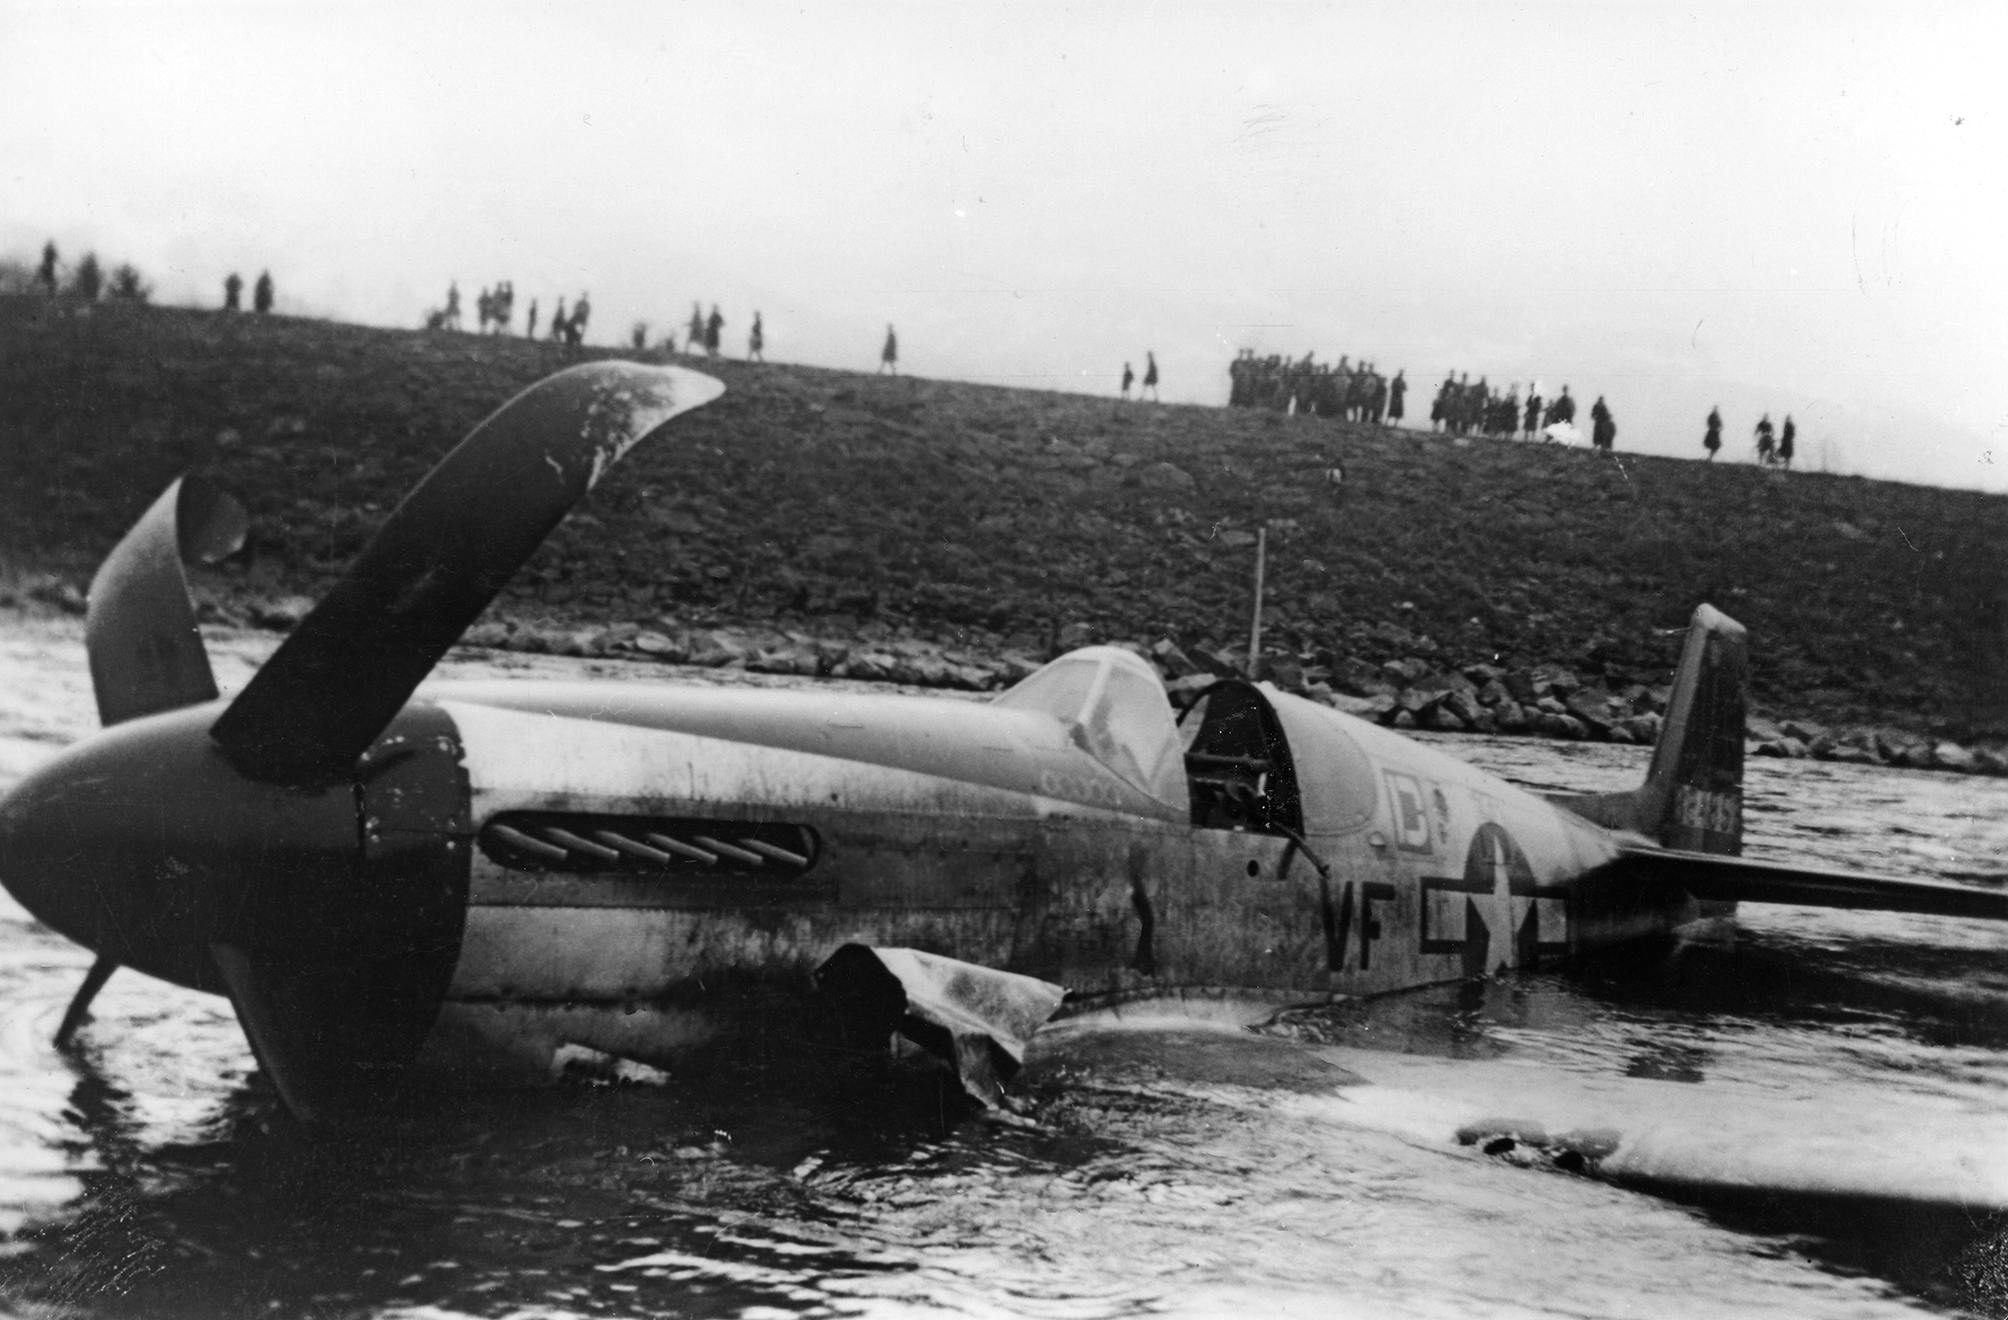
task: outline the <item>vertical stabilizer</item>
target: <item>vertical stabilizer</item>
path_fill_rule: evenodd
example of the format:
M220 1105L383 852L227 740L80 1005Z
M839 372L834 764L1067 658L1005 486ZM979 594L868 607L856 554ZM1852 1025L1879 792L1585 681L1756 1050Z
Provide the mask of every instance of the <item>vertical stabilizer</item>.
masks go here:
M1565 805L1602 825L1641 832L1667 848L1731 855L1740 854L1741 806L1747 639L1743 626L1704 603L1693 614L1645 786L1631 792L1568 800Z

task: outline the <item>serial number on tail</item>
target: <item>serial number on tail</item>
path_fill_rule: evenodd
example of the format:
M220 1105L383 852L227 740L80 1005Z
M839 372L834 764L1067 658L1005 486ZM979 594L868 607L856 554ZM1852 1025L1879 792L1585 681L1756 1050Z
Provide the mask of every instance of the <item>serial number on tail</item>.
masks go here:
M1676 824L1702 831L1730 835L1739 835L1741 828L1741 796L1739 791L1714 791L1702 790L1683 785L1676 788L1673 805L1673 819Z

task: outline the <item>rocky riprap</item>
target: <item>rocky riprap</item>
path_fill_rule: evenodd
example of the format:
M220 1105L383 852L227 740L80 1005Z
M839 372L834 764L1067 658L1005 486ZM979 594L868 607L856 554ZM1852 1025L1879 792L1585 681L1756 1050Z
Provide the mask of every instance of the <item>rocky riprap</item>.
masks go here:
M1613 684L1603 678L1585 679L1561 664L1508 668L1484 662L1451 663L1434 642L1392 625L1350 629L1361 645L1348 654L1263 655L1259 676L1283 690L1398 730L1515 735L1651 746L1658 737L1669 695L1668 674ZM472 626L461 642L468 647L585 658L612 658L810 678L832 678L971 693L999 691L1031 673L1056 652L1097 640L1085 624L1063 629L1052 652L964 648L902 635L885 624L866 624L844 639L793 630L696 626L660 617L605 626L489 620ZM1758 715L1745 725L1749 750L1757 756L1814 759L2008 776L2008 745L1970 745L1887 727L1831 727L1805 720ZM1245 673L1246 652L1187 650L1170 638L1149 643L1118 641L1153 661L1176 708L1219 679ZM57 575L37 574L0 584L0 606L82 615L87 605L82 587ZM205 621L288 632L315 604L303 596L283 596L239 610L205 598L200 611Z

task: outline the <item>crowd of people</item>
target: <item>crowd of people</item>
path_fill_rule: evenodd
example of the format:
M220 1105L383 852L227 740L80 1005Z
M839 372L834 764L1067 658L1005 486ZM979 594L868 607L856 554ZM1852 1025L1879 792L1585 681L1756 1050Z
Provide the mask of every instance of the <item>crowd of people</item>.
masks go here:
M1566 383L1553 399L1543 399L1538 382L1530 382L1523 401L1517 381L1501 391L1489 386L1483 375L1473 383L1466 373L1449 372L1440 385L1430 410L1431 428L1462 436L1475 432L1483 436L1569 442L1581 440L1575 425L1577 402ZM1590 445L1597 450L1613 452L1617 430L1613 412L1602 396L1598 396L1590 408Z
M723 351L723 333L728 322L715 302L707 315L701 301L694 301L679 346L675 329L666 333L656 346L661 352L717 359ZM591 314L590 295L582 293L568 310L564 298L559 299L549 321L548 338L572 346L582 344ZM514 284L504 280L490 289L484 288L477 300L482 333L512 333ZM456 281L449 285L444 306L427 311L424 324L428 330L461 330L460 292ZM753 313L746 344L746 361L764 363L767 343L763 314L757 310ZM879 360L879 372L898 374L898 343L893 327L888 325ZM529 339L538 337L539 303L534 299L529 303L524 335ZM637 321L629 336L633 347L640 351L648 346L648 322ZM1152 359L1145 384L1154 392L1156 368Z
M1371 361L1320 363L1310 351L1299 359L1242 349L1230 363L1230 406L1379 424L1402 424L1407 383L1401 369L1387 379ZM1430 429L1456 435L1581 440L1574 426L1577 405L1566 384L1553 399L1543 399L1537 382L1529 384L1524 400L1517 382L1501 391L1452 370L1439 385L1429 411ZM1754 426L1756 456L1761 466L1791 468L1797 449L1797 429L1790 414L1775 429L1767 412ZM512 280L481 288L476 300L479 329L482 334L512 334L515 295ZM700 302L693 302L683 352L715 359L720 355L725 318L715 302L706 316ZM548 323L549 339L569 345L582 345L591 314L590 294L582 293L568 311L562 295ZM1608 403L1600 395L1590 408L1592 448L1613 451L1618 427ZM426 312L427 329L461 330L460 291L455 280L449 283L444 306ZM32 281L51 296L59 291L59 254L52 240L45 245ZM270 271L261 271L252 289L252 310L265 315L274 309L275 287ZM70 284L95 298L101 278L94 256L86 254ZM1707 415L1703 444L1709 462L1723 447L1723 422L1718 406ZM1160 376L1154 351L1146 351L1138 398L1158 399ZM746 361L764 363L765 331L762 314L755 310L748 335ZM882 374L898 374L898 339L888 323L877 369ZM242 311L243 279L233 270L223 282L223 310ZM1139 379L1130 362L1123 363L1119 396L1127 401ZM528 306L524 336L537 337L540 307L534 298ZM145 288L136 271L122 266L120 274L144 302ZM646 322L636 322L633 337L636 349L645 347ZM659 345L666 353L678 352L673 331Z
M1406 386L1401 370L1390 380L1383 378L1368 360L1355 365L1343 354L1335 364L1317 362L1312 352L1298 360L1278 355L1260 357L1245 348L1230 362L1230 407L1254 408L1354 421L1401 424ZM1574 427L1578 404L1566 383L1552 400L1542 396L1538 382L1529 382L1524 397L1517 381L1500 390L1489 385L1484 376L1473 382L1467 373L1450 371L1438 387L1429 410L1430 430L1453 434L1580 443L1585 437L1593 449L1614 453L1617 426L1612 408L1599 395L1589 409L1590 430L1587 438ZM1754 435L1758 463L1790 469L1797 449L1797 427L1789 415L1775 428L1767 412L1756 424ZM1723 446L1723 422L1718 407L1708 414L1703 445L1711 462ZM1128 399L1134 376L1129 364L1124 363L1121 396ZM1157 366L1151 357L1145 383L1154 390Z
M1262 357L1245 348L1230 362L1230 407L1257 408L1345 420L1397 424L1403 420L1406 383L1400 370L1392 380L1383 379L1368 360L1355 365L1343 354L1336 364L1319 363L1308 351L1300 360L1277 355ZM1579 443L1586 438L1593 449L1614 453L1617 426L1612 408L1599 395L1589 409L1590 430L1587 437L1574 427L1578 404L1566 383L1552 400L1542 396L1538 382L1529 382L1524 395L1517 381L1500 390L1489 385L1484 376L1473 382L1467 373L1450 371L1438 387L1429 410L1430 430L1453 434ZM1789 415L1775 428L1767 412L1755 424L1756 459L1764 466L1791 467L1797 448L1797 427ZM1703 444L1711 462L1722 447L1723 422L1718 407L1708 414ZM1120 393L1128 399L1134 373L1125 363ZM1156 371L1153 357L1145 384L1155 386Z
M1318 362L1310 351L1298 360L1278 355L1260 357L1245 348L1230 362L1230 407L1257 408L1353 421L1398 425L1404 421L1407 383L1401 369L1390 379L1383 376L1369 360L1354 364L1345 354L1335 364ZM1438 387L1429 410L1430 429L1460 436L1472 434L1579 442L1582 437L1574 426L1577 403L1566 384L1552 400L1543 398L1536 383L1530 383L1523 398L1518 382L1502 390L1491 387L1482 375L1475 383L1468 374L1451 371ZM1618 427L1609 406L1600 395L1591 408L1590 444L1598 450L1613 451ZM1127 397L1130 380L1126 363L1122 393Z
M1371 362L1351 363L1349 355L1342 355L1336 364L1316 362L1313 351L1296 360L1276 354L1259 359L1252 350L1243 349L1230 364L1230 407L1258 408L1346 420L1397 423L1403 419L1407 383L1400 369L1391 380L1382 376Z
M719 358L723 351L723 333L727 322L716 302L706 314L701 300L693 302L681 346L673 329L654 346L664 353ZM513 334L514 283L506 280L482 289L476 301L482 334ZM583 343L591 312L590 295L582 293L569 309L561 296L548 322L548 338L574 347ZM450 282L443 305L426 311L423 326L430 331L462 331L461 296L457 281ZM767 343L763 314L755 309L747 334L746 361L764 363ZM898 341L893 325L887 325L877 368L881 374L898 374ZM523 336L532 339L538 337L539 305L534 298L529 302ZM638 351L648 348L648 321L636 321L629 335L632 346ZM1144 383L1146 392L1155 397L1157 382L1156 359L1149 354Z
M1759 463L1765 467L1780 466L1789 470L1796 452L1797 429L1791 415L1786 415L1781 427L1775 430L1766 412L1761 417L1754 430L1756 451ZM1722 446L1723 423L1718 407L1712 408L1707 418L1703 444L1706 452L1706 461L1712 461Z
M1523 404L1517 382L1502 391L1490 387L1484 375L1473 383L1467 374L1451 372L1439 386L1430 409L1431 430L1441 429L1456 435L1476 434L1510 438L1517 433L1531 439L1548 427L1573 423L1577 404L1566 385L1554 400L1543 400L1536 384L1530 384Z
M1308 351L1300 360L1242 349L1230 363L1230 407L1255 408L1344 420L1399 425L1404 419L1407 383L1401 369L1388 379L1370 361L1321 363ZM1501 391L1452 370L1439 385L1429 411L1430 429L1456 435L1561 439L1581 438L1573 428L1577 405L1566 383L1554 399L1543 399L1537 383L1530 383L1523 400L1517 381ZM1767 412L1754 427L1758 463L1790 469L1797 450L1797 429L1790 415L1775 429ZM481 334L511 334L514 305L513 282L505 280L481 290L476 301ZM726 320L715 302L707 316L700 302L693 302L683 352L717 359ZM569 345L581 345L592 313L589 294L581 293L568 312L562 295L549 321L549 339ZM1612 452L1618 427L1609 405L1600 395L1591 406L1591 446ZM449 283L444 306L426 313L427 329L461 329L460 293L456 281ZM58 253L52 241L45 245L34 281L52 294L57 290ZM1722 449L1723 423L1718 406L1707 415L1703 444L1708 462ZM762 314L756 309L748 334L747 361L764 363L765 333ZM268 270L260 273L253 290L253 310L269 314L274 303L274 282ZM1158 399L1160 377L1154 351L1147 351L1138 398ZM878 365L880 374L898 374L898 339L888 323ZM224 281L224 311L240 311L244 280L233 270ZM1127 401L1138 378L1130 362L1123 363L1119 396ZM536 338L540 314L534 298L528 308L524 337ZM636 323L633 338L638 349L645 345L646 323ZM665 352L678 352L673 331L660 344Z
M700 302L693 303L681 352L713 358L720 356L726 320L715 303L707 316ZM512 334L515 296L512 281L500 281L491 288L483 287L476 300L481 334ZM547 323L550 340L574 346L582 344L592 313L589 293L583 293L568 307L561 295ZM443 306L428 310L423 320L427 330L462 330L461 295L456 281L450 283ZM747 343L747 361L765 362L765 328L761 312L754 312ZM536 339L540 320L539 303L533 298L528 305L523 337ZM631 336L637 349L646 347L647 322L636 322ZM671 354L679 351L674 330L665 335L658 347ZM897 359L888 327L888 350L881 369Z
M1319 363L1311 351L1296 359L1242 349L1230 363L1230 406L1379 424L1402 424L1407 383L1401 369L1387 379L1367 360L1355 364L1344 354L1334 363ZM1439 385L1429 411L1430 429L1451 434L1575 440L1576 401L1565 384L1554 399L1543 399L1537 383L1530 383L1523 399L1517 382L1501 390L1452 370ZM1775 429L1767 412L1754 427L1759 464L1790 468L1796 452L1797 429L1790 415ZM683 352L715 359L720 355L725 318L715 302L707 316L700 302L693 302ZM481 334L511 334L514 306L513 282L505 280L481 289L476 301ZM549 321L549 339L569 345L581 345L592 313L589 294L581 293L569 311L561 296ZM1609 405L1600 395L1590 408L1592 448L1613 451L1617 427ZM460 292L456 281L449 283L444 306L426 313L427 329L461 329ZM45 246L34 280L52 294L57 288L58 253L52 241ZM1722 448L1723 423L1718 406L1707 415L1703 445L1710 462ZM274 282L268 270L260 273L253 290L253 310L269 314L274 303ZM764 362L765 332L762 314L756 309L748 334L747 361ZM1147 351L1138 398L1158 399L1160 377L1154 351ZM881 349L878 372L898 374L898 339L889 323ZM224 281L224 311L240 311L244 280L233 270ZM1128 400L1138 378L1130 362L1123 363L1119 397ZM530 301L524 335L535 339L539 320L538 302ZM644 347L646 323L635 324L635 347ZM678 352L673 331L660 344L665 352Z

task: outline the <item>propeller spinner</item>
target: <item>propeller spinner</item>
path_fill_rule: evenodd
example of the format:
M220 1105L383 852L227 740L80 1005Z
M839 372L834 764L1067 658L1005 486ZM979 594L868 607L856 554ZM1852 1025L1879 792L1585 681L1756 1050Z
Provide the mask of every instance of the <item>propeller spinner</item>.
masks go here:
M672 419L721 395L718 381L683 369L608 362L576 366L527 389L481 424L400 504L344 577L231 702L219 701L182 575L182 560L219 558L242 543L245 518L234 501L191 479L169 488L113 552L93 583L86 639L104 731L59 755L0 798L0 882L38 918L99 954L59 1033L66 1038L115 966L126 965L196 989L228 994L261 1064L293 1112L311 1118L334 1094L395 1076L421 1043L457 959L468 867L467 790L452 722L434 707L405 705L416 685L610 464Z

